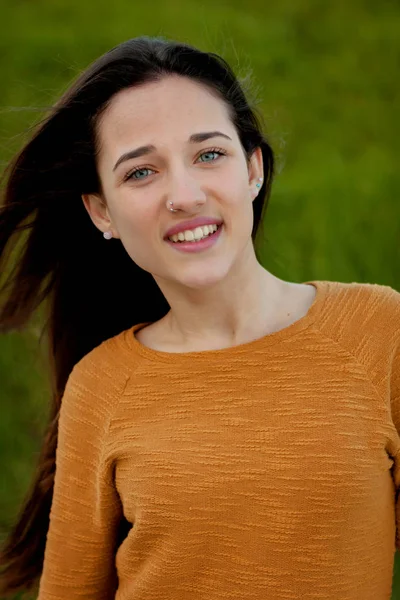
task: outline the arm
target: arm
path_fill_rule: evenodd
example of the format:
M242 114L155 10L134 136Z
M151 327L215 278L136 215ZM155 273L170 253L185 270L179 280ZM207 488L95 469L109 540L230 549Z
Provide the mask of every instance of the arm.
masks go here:
M109 403L104 400L105 383L100 376L93 377L94 367L90 369L82 367L82 362L72 372L66 386L60 412L54 488L42 575L40 582L38 600L109 600L115 597L117 582L114 562L118 525L122 516L120 500L112 480L112 465L105 464L103 454L111 415Z

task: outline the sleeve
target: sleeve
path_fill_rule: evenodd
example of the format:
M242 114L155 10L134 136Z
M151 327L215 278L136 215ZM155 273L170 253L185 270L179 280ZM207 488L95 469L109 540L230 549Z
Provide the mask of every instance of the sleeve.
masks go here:
M110 600L114 598L117 586L117 577L115 567L115 556L118 525L122 515L121 503L113 482L112 467L103 463L103 450L110 420L110 408L100 395L104 396L104 385L99 387L99 375L93 377L93 368L90 376L76 365L68 380L62 400L59 418L54 489L45 549L43 569L39 584L39 594L36 600Z
M394 294L395 308L397 309L394 314L393 320L390 320L391 329L393 333L395 342L392 356L390 372L390 392L391 414L393 423L398 434L398 448L394 459L394 463L392 467L393 475L393 479L395 487L395 504L396 526L396 549L400 552L400 293L394 290ZM388 342L390 342L390 336L388 336Z

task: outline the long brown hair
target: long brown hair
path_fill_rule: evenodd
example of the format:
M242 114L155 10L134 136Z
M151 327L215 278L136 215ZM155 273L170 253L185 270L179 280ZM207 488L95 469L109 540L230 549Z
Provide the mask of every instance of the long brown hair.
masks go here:
M0 597L8 597L18 591L27 592L36 586L41 575L53 493L59 412L66 382L73 367L82 357L102 342L137 323L157 321L168 312L169 306L152 276L134 263L118 239L107 244L88 216L81 198L82 193L99 193L100 186L96 165L96 122L113 96L122 89L157 80L167 74L179 74L201 82L219 95L226 104L248 160L256 147L261 147L263 155L264 181L257 198L253 201L254 221L252 236L254 242L268 202L274 170L273 152L262 132L259 118L249 104L242 86L225 60L216 54L204 52L184 43L143 36L124 42L103 55L84 71L38 126L30 140L7 168L4 200L0 209L0 273L9 273L1 289L0 332L22 329L38 308L44 310L45 322L42 332L49 351L52 398L47 428L32 485L21 507L18 517L1 549ZM103 285L103 273L108 272L107 286Z

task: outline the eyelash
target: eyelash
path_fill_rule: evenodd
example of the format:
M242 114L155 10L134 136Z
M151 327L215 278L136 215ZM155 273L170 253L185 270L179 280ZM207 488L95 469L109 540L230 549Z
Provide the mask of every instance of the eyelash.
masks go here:
M144 166L140 166L142 167L136 167L132 170L128 172L124 178L124 181L131 180L135 180L140 181L145 179L148 177L138 179L133 177L134 173L137 171L148 169L148 167ZM219 156L223 156L227 154L222 148L211 148L202 152L201 153L198 158L205 154L211 153L215 153L219 155ZM219 159L215 159L210 161L205 161L205 163L211 162L215 162Z

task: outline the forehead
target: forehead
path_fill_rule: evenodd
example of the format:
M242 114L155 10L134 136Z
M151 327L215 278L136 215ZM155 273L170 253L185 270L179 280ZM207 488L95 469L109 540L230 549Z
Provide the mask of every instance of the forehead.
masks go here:
M225 132L235 132L234 127L229 117L229 112L225 103L202 84L185 77L177 76L168 76L156 82L149 82L138 87L125 89L115 95L98 123L98 132L103 150L110 144L120 147L133 144L150 143L158 144L171 139L186 141L192 133L223 128Z

